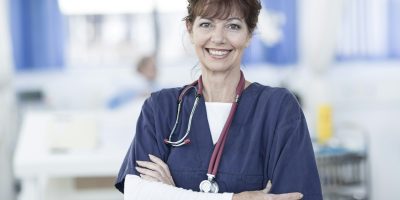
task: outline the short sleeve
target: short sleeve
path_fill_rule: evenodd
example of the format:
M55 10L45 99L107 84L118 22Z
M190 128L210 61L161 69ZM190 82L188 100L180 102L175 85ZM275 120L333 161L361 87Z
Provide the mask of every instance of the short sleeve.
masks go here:
M294 96L289 93L284 99L280 118L280 121L277 126L273 141L274 145L272 149L271 149L269 162L273 164L269 170L269 177L271 178L272 184L271 193L278 194L292 192L299 192L304 195L304 199L311 200L321 200L322 196L321 187L313 149L306 121L302 111Z
M143 106L139 117L137 123L135 136L132 142L124 159L116 180L115 186L120 192L124 193L124 186L125 176L128 174L139 175L135 169L137 160L142 160L149 161L148 155L151 154L161 158L165 157L159 145L163 145L162 138L157 137L156 132L155 116L153 101L152 96L150 98L146 100Z

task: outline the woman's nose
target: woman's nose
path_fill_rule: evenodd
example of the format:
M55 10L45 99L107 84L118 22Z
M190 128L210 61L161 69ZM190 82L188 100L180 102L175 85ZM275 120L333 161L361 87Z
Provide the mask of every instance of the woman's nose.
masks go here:
M216 27L213 31L213 33L211 35L211 42L212 42L216 44L221 44L225 43L225 37L223 28L219 27Z

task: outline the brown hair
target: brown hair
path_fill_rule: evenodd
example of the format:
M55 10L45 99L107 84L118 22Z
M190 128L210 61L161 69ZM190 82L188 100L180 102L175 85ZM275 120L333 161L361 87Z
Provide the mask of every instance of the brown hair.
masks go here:
M243 16L240 16L244 18L247 25L250 33L252 33L257 25L259 12L260 12L261 6L260 0L188 0L188 4L187 8L188 14L184 19L188 25L192 26L196 17L198 16L210 18L227 19L233 12L237 11Z

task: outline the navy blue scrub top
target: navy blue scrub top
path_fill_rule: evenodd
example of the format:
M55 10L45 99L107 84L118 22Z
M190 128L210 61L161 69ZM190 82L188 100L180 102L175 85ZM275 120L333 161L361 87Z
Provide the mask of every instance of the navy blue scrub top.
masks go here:
M264 86L258 83L252 83L244 91L239 101L239 105L233 120L225 146L216 178L221 192L230 192L237 193L265 189L268 179L272 181L271 193L277 194L292 192L300 192L304 195L303 199L312 200L322 199L320 183L313 150L305 118L296 98L287 89ZM124 179L127 174L139 174L135 169L137 160L149 160L148 154L155 155L168 164L175 183L177 187L199 191L199 183L206 179L208 166L214 147L208 123L204 99L200 97L200 102L194 114L191 131L188 136L192 143L179 147L172 147L162 142L168 137L176 119L177 105L177 100L182 88L175 88L171 89L165 89L152 94L144 103L137 125L135 137L127 153L122 165L115 184L116 188L123 193L124 187ZM181 138L186 130L190 113L195 99L195 92L192 88L184 97L180 121L175 134L174 141Z

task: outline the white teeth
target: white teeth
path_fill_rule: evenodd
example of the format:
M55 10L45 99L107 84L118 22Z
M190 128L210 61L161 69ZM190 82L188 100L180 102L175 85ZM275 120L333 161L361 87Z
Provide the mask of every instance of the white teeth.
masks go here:
M223 56L229 53L229 51L223 50L211 50L210 48L209 52L211 55L216 56Z

